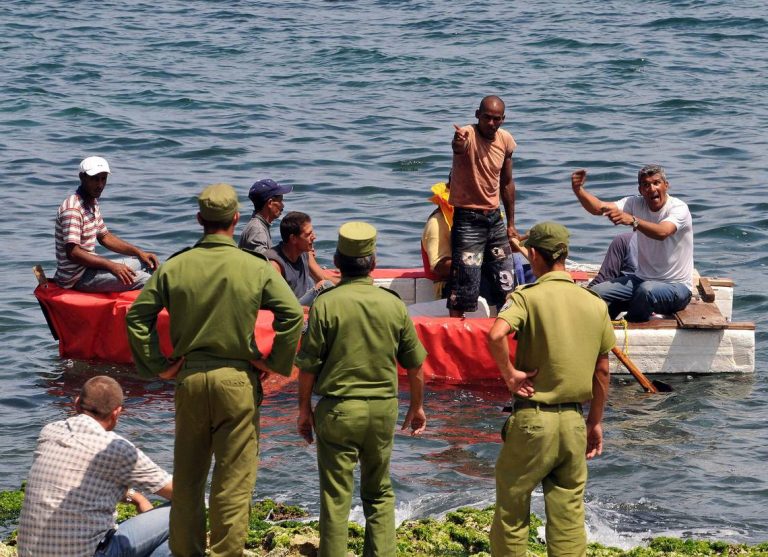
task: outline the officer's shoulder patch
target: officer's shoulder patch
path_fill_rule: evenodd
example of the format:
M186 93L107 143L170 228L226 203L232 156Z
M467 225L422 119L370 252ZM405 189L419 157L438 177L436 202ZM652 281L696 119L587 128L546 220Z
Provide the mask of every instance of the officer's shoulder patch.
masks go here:
M196 246L189 246L178 251L171 255L166 261L167 261L177 256L190 250L194 248Z
M315 298L316 299L325 294L337 288L337 285L333 285L333 286L328 287L319 292Z
M381 290L383 290L393 295L399 299L401 299L400 295L395 291L385 287L381 286L380 285Z
M580 287L599 299L603 300L602 299L599 295L599 294L595 292L588 288L584 287Z
M237 248L244 252L257 258L264 260L265 262L269 262L269 261L268 257L264 254L253 251L247 250L248 249Z
M512 302L513 303L511 298L507 298L507 299L503 305L498 311L498 314L508 309L512 306Z

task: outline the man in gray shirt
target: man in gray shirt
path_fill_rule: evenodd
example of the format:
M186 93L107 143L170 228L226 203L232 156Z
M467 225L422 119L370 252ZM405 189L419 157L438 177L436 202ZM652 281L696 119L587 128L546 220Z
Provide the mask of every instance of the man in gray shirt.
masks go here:
M282 213L284 207L283 195L292 192L292 186L279 184L268 178L254 182L249 191L249 197L255 206L250 220L241 234L238 246L242 249L264 255L272 246L270 227L271 223Z
M266 255L274 267L285 279L302 305L309 306L319 293L338 282L338 277L320 267L315 258L313 243L316 238L309 215L296 211L291 211L283 218L280 224L280 230L282 241L273 248L267 251Z

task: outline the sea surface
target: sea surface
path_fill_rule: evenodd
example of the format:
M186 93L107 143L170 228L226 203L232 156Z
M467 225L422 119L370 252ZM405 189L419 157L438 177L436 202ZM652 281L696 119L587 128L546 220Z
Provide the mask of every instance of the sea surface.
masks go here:
M303 210L313 217L320 261L330 265L337 227L345 220L364 219L378 227L380 266L420 266L418 243L432 184L447 177L453 124L470 124L482 95L499 94L507 103L505 127L516 137L517 226L521 231L544 219L556 219L572 229L572 258L598 263L616 229L606 220L586 214L568 186L572 169L587 168L590 191L611 200L636 192L636 171L647 162L666 166L672 192L688 203L695 219L695 263L702 274L734 277L736 283L735 320L756 322L757 364L754 376L667 376L676 391L668 395L646 396L633 381L614 378L605 420L605 454L591 462L586 499L590 539L624 547L640 545L650 536L669 535L748 542L768 541L768 413L766 272L768 261L768 8L764 1L607 0L519 2L379 1L216 2L196 0L71 2L6 0L0 4L0 160L3 225L0 234L0 489L16 489L27 475L39 428L71 411L71 402L85 378L104 373L119 376L130 396L119 430L164 466L171 468L174 422L172 384L138 380L130 367L61 359L32 293L34 263L54 274L53 220L59 203L76 188L78 160L93 153L107 157L113 170L101 207L111 231L165 258L198 238L195 196L207 183L228 182L238 188L248 217L246 192L253 181L266 177L294 185L285 210ZM507 395L502 388L463 389L432 385L427 395L428 431L422 438L397 437L392 469L400 518L438 516L460 505L490 505L494 499L493 471ZM292 389L268 396L263 407L262 460L255 494L318 509L315 452L294 433L296 396ZM534 511L543 510L540 491L534 497Z

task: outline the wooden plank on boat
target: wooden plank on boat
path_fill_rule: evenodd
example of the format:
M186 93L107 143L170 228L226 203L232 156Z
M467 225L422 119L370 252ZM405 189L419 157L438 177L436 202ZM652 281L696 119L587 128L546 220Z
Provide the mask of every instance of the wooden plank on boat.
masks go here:
M701 298L705 302L710 303L715 301L716 296L708 278L704 277L700 277L698 284L698 288Z
M728 323L714 303L709 303L698 300L692 300L685 309L675 313L676 320L681 328L708 329L722 329L727 328Z
M735 286L735 282L731 279L727 278L707 277L708 280L711 286L726 287L732 288Z

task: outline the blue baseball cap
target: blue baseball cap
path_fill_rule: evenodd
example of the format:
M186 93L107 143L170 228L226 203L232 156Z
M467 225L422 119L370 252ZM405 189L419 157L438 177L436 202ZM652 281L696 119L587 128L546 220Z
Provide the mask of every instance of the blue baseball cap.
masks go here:
M255 203L258 202L265 202L270 198L279 195L283 195L291 192L294 186L286 185L281 185L269 178L256 181L251 187L248 195L250 200Z

